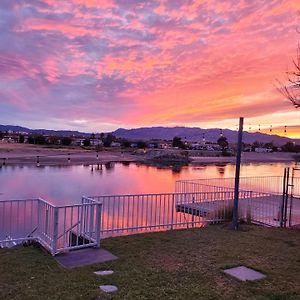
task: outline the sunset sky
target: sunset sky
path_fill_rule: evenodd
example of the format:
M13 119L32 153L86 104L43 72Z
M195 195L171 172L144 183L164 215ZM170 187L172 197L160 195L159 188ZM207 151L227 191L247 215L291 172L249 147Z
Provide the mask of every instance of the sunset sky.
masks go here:
M32 128L65 129L100 132L113 130L122 127L128 128L159 125L172 126L198 126L204 128L219 127L235 129L240 115L245 117L246 127L256 131L259 124L267 131L271 124L274 129L279 126L278 133L283 135L284 125L289 125L287 135L300 138L300 110L293 107L276 89L276 79L284 81L286 69L291 69L300 37L296 30L300 22L300 0L233 0L229 1L197 0L63 0L0 0L0 124L22 125Z

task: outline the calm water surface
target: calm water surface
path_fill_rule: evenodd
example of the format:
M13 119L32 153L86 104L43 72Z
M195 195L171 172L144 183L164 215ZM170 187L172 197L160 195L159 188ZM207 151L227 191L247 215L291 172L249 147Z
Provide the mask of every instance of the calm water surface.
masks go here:
M91 171L91 166L44 167L26 166L7 166L0 168L0 200L11 199L36 198L41 197L53 203L58 204L78 203L83 195L91 196L96 195L147 193L174 192L175 180L185 179L233 177L235 172L235 166L231 164L223 165L188 166L175 170L135 164L110 163L103 166L103 170L97 170ZM261 164L244 164L241 168L241 176L282 176L284 167L290 167L294 165L293 163L281 163Z

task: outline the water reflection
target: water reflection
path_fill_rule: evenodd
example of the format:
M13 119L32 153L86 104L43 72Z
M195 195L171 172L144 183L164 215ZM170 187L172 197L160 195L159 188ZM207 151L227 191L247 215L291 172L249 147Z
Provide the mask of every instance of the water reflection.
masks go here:
M5 166L0 169L0 199L33 198L40 197L57 204L79 203L82 195L99 195L122 194L174 192L175 181L181 179L233 177L235 172L235 165L230 164L221 165L184 166L169 168L161 168L130 163L109 163L98 169L95 164L91 173L91 165L67 166L41 166L37 168L36 166ZM275 163L271 164L243 164L241 168L241 176L265 176L263 175L281 176L284 167L293 165L293 163Z
M105 167L107 171L113 171L115 164L114 162L107 162L106 164L105 162Z
M217 167L217 171L218 171L221 177L224 177L225 174L226 164L217 164L216 167Z

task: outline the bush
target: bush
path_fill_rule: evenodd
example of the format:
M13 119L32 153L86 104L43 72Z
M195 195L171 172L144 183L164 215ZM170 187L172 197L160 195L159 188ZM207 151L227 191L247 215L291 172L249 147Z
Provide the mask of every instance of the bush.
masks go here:
M24 143L25 137L24 139L24 135L19 135L19 143Z
M42 135L30 135L28 139L28 143L31 144L38 144L42 145L46 144L46 138Z
M138 141L137 144L137 146L139 149L143 149L147 147L147 146L146 142L142 141Z
M61 144L65 146L69 146L72 142L72 139L69 137L63 137L61 140Z
M176 148L177 147L181 149L185 149L185 145L182 141L180 137L174 137L172 143L172 147Z
M91 145L90 140L91 139L85 139L83 142L83 146L88 147Z

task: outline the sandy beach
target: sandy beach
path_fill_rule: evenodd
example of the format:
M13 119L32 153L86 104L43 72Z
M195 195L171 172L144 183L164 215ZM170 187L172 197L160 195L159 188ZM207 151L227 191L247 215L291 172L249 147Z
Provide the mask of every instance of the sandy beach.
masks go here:
M150 150L145 153L132 150L119 150L121 149L104 150L97 152L94 150L87 150L77 147L72 148L68 147L54 148L50 147L26 144L14 144L0 143L0 165L9 165L36 164L38 159L40 165L69 165L90 164L94 164L112 162L145 162L149 163L149 161L153 155L154 151ZM274 153L264 153L244 152L242 155L242 163L262 163L289 162L294 161L295 153L282 153L278 152ZM190 156L192 166L193 165L210 164L218 164L235 163L235 157L200 156L196 157Z

